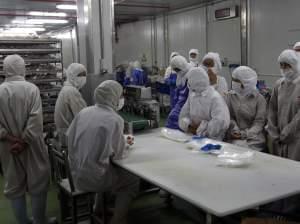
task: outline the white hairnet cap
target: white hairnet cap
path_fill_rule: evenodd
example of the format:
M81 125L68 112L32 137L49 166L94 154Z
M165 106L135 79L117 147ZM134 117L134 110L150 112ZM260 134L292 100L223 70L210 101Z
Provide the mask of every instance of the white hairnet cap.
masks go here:
M189 89L192 91L194 91L200 93L206 89L210 86L209 78L207 73L203 68L199 67L193 67L195 68L191 68L187 74L188 84Z
M199 55L199 53L198 49L190 49L189 54L189 55L193 53L197 55Z
M294 50L287 49L282 52L278 58L278 62L281 63L285 63L289 64L294 72L299 73L300 69L299 68L299 60L297 54Z
M171 68L173 69L177 68L181 70L184 73L186 73L189 69L190 68L188 63L186 59L182 56L180 55L173 57L170 63L171 64Z
M294 50L300 50L300 42L296 42L293 47Z
M117 110L119 102L119 100L122 95L123 91L123 87L117 82L113 80L107 80L103 82L95 89L94 93L94 97L96 104L105 105L110 107L114 109L115 110Z
M171 61L173 57L180 55L178 52L172 52L170 55L170 61Z
M244 86L249 92L256 89L257 79L257 74L254 70L247 66L240 66L234 70L232 76L232 77L241 81L241 82Z
M69 82L74 86L77 87L77 79L78 75L84 72L87 73L87 71L84 65L77 63L74 63L70 64L66 72L67 80Z
M141 68L141 65L139 61L135 61L133 64L133 67L136 68Z
M222 67L222 65L219 53L211 52L208 53L204 56L202 60L202 65L203 63L206 59L212 59L214 62L214 67L217 69L218 73L221 71Z
M16 55L10 55L5 58L3 64L3 69L6 76L6 77L19 76L25 76L26 69L25 68L25 63L24 59L20 56L15 54Z

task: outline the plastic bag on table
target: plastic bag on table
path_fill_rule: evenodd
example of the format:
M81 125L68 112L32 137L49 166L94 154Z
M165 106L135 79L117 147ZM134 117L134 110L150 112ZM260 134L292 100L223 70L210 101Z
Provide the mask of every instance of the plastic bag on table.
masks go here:
M179 130L166 128L162 128L161 133L162 136L168 139L179 142L186 142L190 140L191 138L192 137L188 135Z
M191 140L186 144L188 149L199 151L204 152L202 153L214 154L219 155L222 151L222 146L218 144L213 144L212 140L204 137L198 136L193 136Z
M230 167L246 167L248 166L254 161L255 153L254 151L234 152L226 151L221 154L218 157L217 165L219 166Z

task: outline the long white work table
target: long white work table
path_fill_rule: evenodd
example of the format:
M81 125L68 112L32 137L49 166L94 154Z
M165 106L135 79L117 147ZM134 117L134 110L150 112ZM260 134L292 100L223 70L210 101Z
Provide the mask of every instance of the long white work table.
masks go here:
M241 168L230 168L217 166L217 156L189 151L184 143L175 142L161 137L160 132L160 128L135 136L135 145L127 158L116 162L117 165L173 194L202 209L209 214L207 222L210 223L211 215L222 217L246 210L300 193L300 163L291 160L285 159L262 153L256 152L254 161L249 167ZM245 149L229 144L224 143L222 147L225 149L232 148L243 150Z

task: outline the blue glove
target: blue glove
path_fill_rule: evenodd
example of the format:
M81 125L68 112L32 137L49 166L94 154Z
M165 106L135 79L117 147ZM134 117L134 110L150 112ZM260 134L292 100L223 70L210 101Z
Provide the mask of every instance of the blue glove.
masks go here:
M206 137L194 135L193 137L192 135L192 140L201 140L206 138Z
M201 148L202 151L207 152L213 151L216 150L220 150L221 149L221 145L217 144L207 144Z

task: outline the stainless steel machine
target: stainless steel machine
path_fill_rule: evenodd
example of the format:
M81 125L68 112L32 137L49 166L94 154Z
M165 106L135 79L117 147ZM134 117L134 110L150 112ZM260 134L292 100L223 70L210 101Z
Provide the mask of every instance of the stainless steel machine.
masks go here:
M158 101L152 99L151 88L149 87L137 86L131 85L125 87L124 90L125 105L120 114L124 119L126 132L131 133L140 130L150 128L155 128L159 127L160 115L160 110Z

